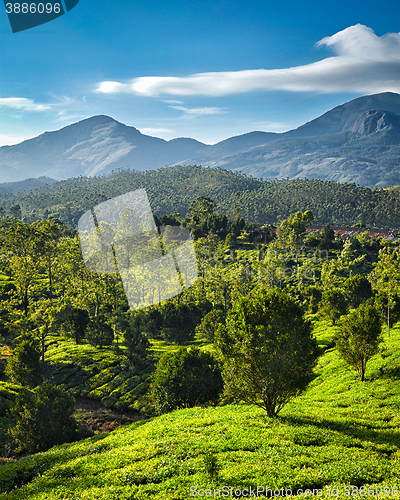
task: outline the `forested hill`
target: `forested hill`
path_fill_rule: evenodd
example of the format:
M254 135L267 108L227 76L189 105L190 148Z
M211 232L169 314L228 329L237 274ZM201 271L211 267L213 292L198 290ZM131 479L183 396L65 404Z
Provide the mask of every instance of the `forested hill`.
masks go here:
M125 170L117 171L105 176L74 178L38 188L34 190L16 194L0 194L0 207L7 212L12 206L20 205L23 217L27 219L46 218L51 215L76 226L79 218L85 211L106 200L124 193L141 188L146 189L154 214L159 216L176 210L182 215L186 214L189 204L199 196L206 196L212 198L221 212L228 213L235 206L240 208L242 216L247 220L273 224L299 210L310 210L314 213L315 223L326 224L351 225L358 222L377 227L400 227L400 196L398 190L372 189L349 184L340 184L328 181L301 179L295 180L264 181L255 178L219 168L207 168L196 166L175 166L152 171L140 172ZM234 195L240 192L240 197Z

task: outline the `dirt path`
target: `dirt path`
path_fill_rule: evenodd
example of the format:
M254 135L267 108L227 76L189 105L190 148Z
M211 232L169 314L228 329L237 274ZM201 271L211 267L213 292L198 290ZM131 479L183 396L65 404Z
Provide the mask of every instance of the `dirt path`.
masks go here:
M110 432L118 427L140 420L144 420L148 417L144 416L132 411L117 412L106 407L99 401L87 398L77 397L76 400L76 409L74 415L79 424L79 431L83 438L99 433Z

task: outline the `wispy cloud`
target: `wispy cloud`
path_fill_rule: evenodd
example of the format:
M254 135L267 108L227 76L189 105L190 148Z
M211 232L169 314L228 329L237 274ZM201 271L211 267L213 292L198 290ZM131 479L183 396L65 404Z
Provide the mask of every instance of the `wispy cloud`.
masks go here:
M26 135L20 135L6 134L0 133L0 146L11 145L17 144L29 139L36 134Z
M226 111L221 108L215 107L207 107L189 108L182 106L177 106L173 105L175 106L170 106L170 108L180 111L181 111L187 116L200 116L209 115L222 114L226 112Z
M368 93L389 91L400 92L400 33L390 33L379 37L367 26L356 24L318 42L316 46L325 46L331 48L336 55L307 65L288 68L267 70L263 69L247 70L231 72L215 72L194 74L184 77L138 77L127 83L106 81L99 83L96 92L110 94L125 92L148 96L168 95L173 96L222 96L231 94L257 91L282 90L297 92L307 91L325 93L345 92Z
M183 105L184 103L185 102L178 100L167 99L163 100L164 103L174 105Z
M142 128L140 128L140 132L143 134L150 135L154 135L173 134L174 132L173 130L166 128L146 127Z
M56 114L58 115L57 122L68 122L81 120L88 117L89 116L79 113L70 113L66 111L60 111Z
M32 99L16 97L9 98L0 98L0 107L18 110L22 112L41 112L46 111L51 109L50 105L38 104Z

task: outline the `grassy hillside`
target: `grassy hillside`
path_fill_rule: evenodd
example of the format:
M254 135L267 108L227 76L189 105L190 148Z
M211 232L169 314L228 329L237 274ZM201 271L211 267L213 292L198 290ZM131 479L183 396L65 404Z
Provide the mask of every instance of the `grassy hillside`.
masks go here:
M66 389L76 397L83 397L100 401L104 406L115 410L126 411L145 411L148 402L145 396L150 382L150 376L154 370L155 363L163 352L179 349L179 344L171 344L161 340L151 340L150 356L139 365L131 366L123 355L125 347L120 348L120 355L116 353L115 346L101 349L97 349L88 344L78 345L73 341L53 334L47 342L46 358L47 364L47 375L53 383ZM196 341L190 344L201 346L201 342Z
M67 390L77 399L77 409L75 416L83 425L82 433L86 436L88 431L96 431L104 425L114 427L124 423L125 417L130 421L144 418L149 409L149 402L146 396L156 361L163 352L176 350L180 346L160 340L151 340L151 347L149 357L139 365L131 366L123 355L125 348L121 346L117 354L115 346L97 349L87 343L79 345L71 340L53 333L46 340L46 377L54 384ZM2 450L6 441L6 431L10 423L7 418L7 412L22 386L0 381L0 450ZM212 345L196 341L191 344L210 349ZM10 354L9 347L2 348Z
M183 410L120 428L109 434L101 434L77 443L63 445L3 466L0 474L1 500L29 499L138 500L153 498L165 500L189 499L196 488L220 488L224 486L243 489L259 485L274 489L323 489L325 498L329 498L328 489L337 486L340 498L347 498L345 485L370 485L372 494L380 487L400 488L400 383L400 324L385 341L382 352L368 364L365 383L359 382L355 372L350 371L338 357L334 348L327 349L319 361L314 379L306 393L286 406L276 420L268 419L262 410L245 404ZM323 323L316 323L316 332L321 345L328 345L335 331ZM394 494L383 494L381 498L397 498Z
M118 356L112 348L96 349L88 344L78 345L73 341L53 335L48 343L46 355L48 375L56 385L60 385L76 397L86 397L101 401L107 407L122 410L141 410L146 403L142 398L148 387L148 378L154 369L154 364L151 359L143 363L139 366L131 367L124 358Z

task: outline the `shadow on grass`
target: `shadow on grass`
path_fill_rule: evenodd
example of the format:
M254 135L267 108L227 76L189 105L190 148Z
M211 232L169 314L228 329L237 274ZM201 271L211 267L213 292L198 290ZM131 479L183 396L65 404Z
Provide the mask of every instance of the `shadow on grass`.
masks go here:
M350 423L342 423L337 421L325 419L321 421L317 422L312 418L291 416L278 416L279 420L290 425L301 426L312 426L321 429L326 429L339 432L351 438L373 443L378 446L377 451L390 455L395 452L400 448L400 432L393 430L383 429L375 430L372 424ZM379 445L390 445L392 447L379 449ZM364 447L357 443L352 443L351 447Z

